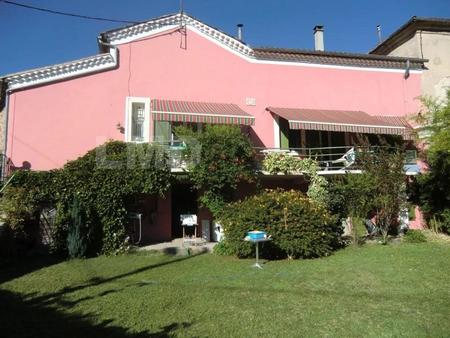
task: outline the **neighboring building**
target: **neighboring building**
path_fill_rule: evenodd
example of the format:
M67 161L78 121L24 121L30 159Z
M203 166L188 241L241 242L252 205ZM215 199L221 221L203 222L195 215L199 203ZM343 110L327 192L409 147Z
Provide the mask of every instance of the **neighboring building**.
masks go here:
M421 78L424 67L422 59L372 55L272 48L252 48L244 43L185 14L175 14L103 33L98 38L100 54L79 60L4 76L3 96L7 97L6 155L18 167L30 167L35 170L45 170L59 167L109 139L131 142L162 142L172 145L175 137L171 127L180 123L220 123L241 125L256 146L268 148L308 148L297 151L334 160L355 145L358 134L364 134L373 139L378 135L394 135L409 139L409 127L402 117L417 112L420 104L415 98L421 94ZM145 240L166 240L179 235L178 215L197 208L195 195L187 188L177 187L164 198L152 198L140 201L151 208ZM265 184L301 187L302 177L283 179L269 176ZM318 49L323 48L323 29L315 31ZM211 220L206 211L199 213L201 224ZM342 153L328 154L339 146ZM332 174L333 170L324 170L323 174Z
M409 57L427 59L425 66L427 70L422 77L422 94L435 97L439 99L446 99L446 90L450 89L450 19L440 18L423 18L414 16L410 20L372 50L370 54Z

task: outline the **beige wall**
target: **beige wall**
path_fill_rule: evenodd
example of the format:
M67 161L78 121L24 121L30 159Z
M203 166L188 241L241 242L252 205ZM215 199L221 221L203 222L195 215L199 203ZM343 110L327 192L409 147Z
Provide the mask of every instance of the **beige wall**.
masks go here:
M389 55L396 56L422 57L430 61L424 64L429 69L424 72L422 79L422 93L425 95L433 96L439 99L445 99L446 95L446 91L450 88L450 32L437 32L417 31L413 37L392 51Z

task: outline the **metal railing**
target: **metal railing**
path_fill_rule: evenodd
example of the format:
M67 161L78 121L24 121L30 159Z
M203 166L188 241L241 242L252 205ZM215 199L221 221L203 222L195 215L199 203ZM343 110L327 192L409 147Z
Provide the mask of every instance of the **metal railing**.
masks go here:
M256 152L256 157L259 169L262 169L262 163L266 155L272 152L279 153L283 153L288 156L292 156L300 158L309 158L314 160L318 163L320 170L325 171L360 170L357 163L358 154L365 153L372 153L381 147L377 146L362 147L352 146L338 146L334 147L301 148L289 148L285 149L275 148L267 148L259 147L255 148ZM417 165L417 150L405 150L405 165ZM389 147L388 149L397 150L399 148Z
M302 159L305 158L309 158L314 160L318 162L320 168L324 170L335 170L342 169L344 165L334 165L333 161L336 161L340 159L354 148L351 146L337 146L333 147L327 147L305 148L287 148L289 149L271 148L255 147L257 163L261 164L264 159L266 155L272 152L280 153L284 153L287 155L297 157Z
M347 170L359 170L356 159L361 152L374 152L378 147L375 146L371 147L336 146L334 147L298 148L289 148L283 149L277 148L255 147L255 156L257 168L256 169L262 171L262 164L265 157L270 153L281 153L303 159L308 158L312 159L318 162L320 170L329 172ZM172 141L174 142L156 143L163 147L167 152L169 156L169 165L174 170L185 170L192 164L199 160L194 153L186 153L187 145L180 141ZM415 165L417 162L417 154L416 150L405 150L405 165ZM350 156L353 151L353 158ZM391 148L394 150L397 148Z

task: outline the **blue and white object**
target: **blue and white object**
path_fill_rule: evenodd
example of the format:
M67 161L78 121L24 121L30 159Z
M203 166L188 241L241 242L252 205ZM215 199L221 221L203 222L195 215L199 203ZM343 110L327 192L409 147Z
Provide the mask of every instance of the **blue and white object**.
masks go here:
M267 238L267 236L266 232L262 231L249 231L251 232L247 232L247 237L251 240L259 240Z

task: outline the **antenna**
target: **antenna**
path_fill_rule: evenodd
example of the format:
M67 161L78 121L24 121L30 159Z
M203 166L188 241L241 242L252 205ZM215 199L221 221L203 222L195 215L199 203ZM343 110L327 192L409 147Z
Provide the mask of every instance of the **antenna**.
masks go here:
M382 41L381 26L382 25L377 25L376 27L377 31L378 41L379 45Z
M180 0L179 2L180 14L183 14L184 12L184 7L183 0Z

